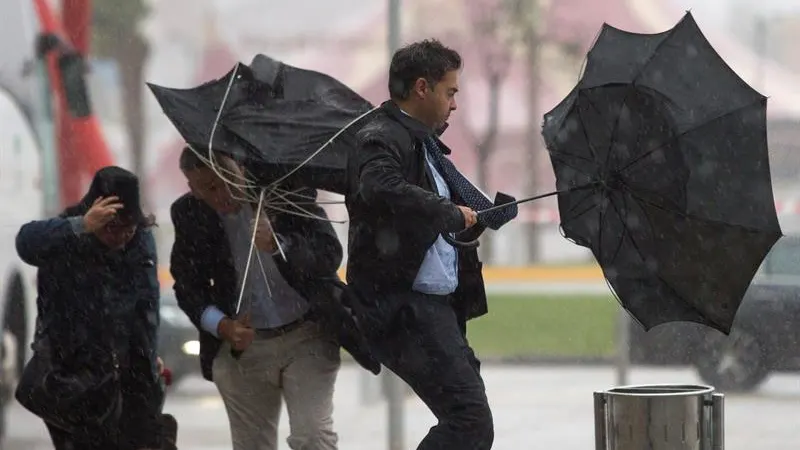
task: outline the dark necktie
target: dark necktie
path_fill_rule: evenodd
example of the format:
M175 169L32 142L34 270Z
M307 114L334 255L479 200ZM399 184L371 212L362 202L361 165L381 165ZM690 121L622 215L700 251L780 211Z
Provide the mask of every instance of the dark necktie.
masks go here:
M434 138L430 137L425 140L425 145L433 164L448 184L449 188L457 194L466 206L476 211L490 208L495 205L467 179L444 154ZM478 215L478 223L491 229L496 230L516 217L518 213L518 205L513 205L484 214Z

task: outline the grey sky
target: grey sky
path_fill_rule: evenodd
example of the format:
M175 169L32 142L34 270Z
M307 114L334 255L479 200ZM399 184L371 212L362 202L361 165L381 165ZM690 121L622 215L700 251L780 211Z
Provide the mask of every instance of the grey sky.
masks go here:
M701 19L706 23L713 23L714 25L725 26L730 17L731 11L738 5L744 6L747 9L764 14L773 14L789 12L800 12L800 0L667 0L686 9L691 9L694 15Z

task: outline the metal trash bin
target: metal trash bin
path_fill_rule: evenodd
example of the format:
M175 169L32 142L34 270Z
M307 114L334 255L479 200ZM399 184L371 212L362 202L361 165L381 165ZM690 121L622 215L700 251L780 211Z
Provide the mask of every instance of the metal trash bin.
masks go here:
M672 385L664 384L615 387L609 390L594 393L595 435L596 450L724 450L724 395L714 392L714 387L699 385Z

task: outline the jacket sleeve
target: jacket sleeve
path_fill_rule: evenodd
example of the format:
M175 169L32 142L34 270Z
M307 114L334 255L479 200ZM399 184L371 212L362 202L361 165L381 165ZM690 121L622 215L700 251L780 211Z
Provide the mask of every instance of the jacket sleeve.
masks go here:
M150 342L154 345L153 350L156 351L158 340L158 332L160 325L160 283L158 277L158 262L155 238L151 230L146 230L143 236L146 253L149 260L153 264L149 264L144 268L147 272L147 291L145 295L146 301L144 305L144 318L145 330Z
M317 278L330 276L336 272L343 260L343 250L340 242L331 223L327 221L327 215L324 209L316 204L303 206L304 212L311 216L316 216L320 219L295 215L291 216L291 226L284 231L282 227L276 227L276 236L286 256L285 261L279 252L273 256L277 265L283 269L296 274L301 278ZM316 191L309 189L301 194L316 199Z
M434 193L406 181L401 170L401 159L398 151L386 143L370 141L364 144L359 153L363 155L359 167L359 189L362 197L367 204L381 204L388 208L396 215L407 215L418 220L424 220L440 233L461 231L465 227L463 214L453 202Z
M195 227L191 216L188 212L188 206L179 199L171 206L171 218L175 232L175 238L171 252L170 265L171 274L174 280L174 290L179 307L184 311L195 326L202 330L202 317L206 307L212 304L208 298L207 290L202 288L209 283L199 272L195 260L201 260L195 240L191 232Z
M28 222L21 227L16 237L15 244L18 255L25 263L38 267L57 255L64 252L88 239L88 234L84 233L82 217L76 216L68 218L55 218Z
M158 354L158 336L160 324L160 287L158 277L158 264L155 238L151 230L142 230L140 245L143 249L143 260L137 262L135 270L143 270L145 276L141 278L137 276L133 279L142 279L142 285L137 287L139 294L136 308L138 321L133 336L132 345L147 361L148 371L152 377L149 381L156 382L159 376L156 361Z

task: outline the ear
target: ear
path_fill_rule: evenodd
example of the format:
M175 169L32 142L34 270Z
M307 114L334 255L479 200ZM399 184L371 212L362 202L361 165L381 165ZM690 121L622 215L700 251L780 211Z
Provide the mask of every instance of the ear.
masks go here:
M427 80L421 77L416 80L414 84L413 90L413 94L418 98L423 99L427 97L430 86Z

